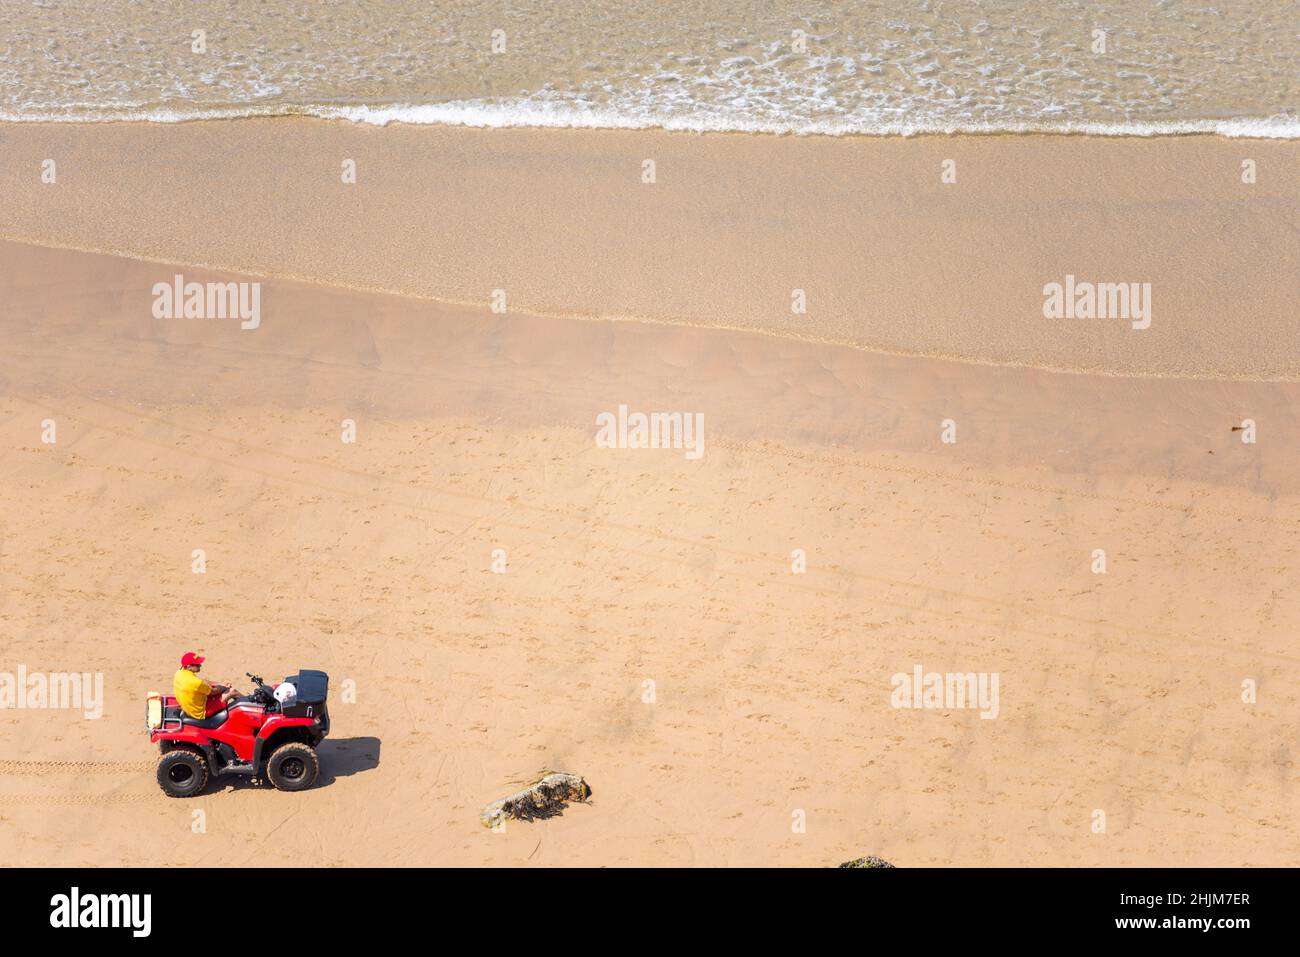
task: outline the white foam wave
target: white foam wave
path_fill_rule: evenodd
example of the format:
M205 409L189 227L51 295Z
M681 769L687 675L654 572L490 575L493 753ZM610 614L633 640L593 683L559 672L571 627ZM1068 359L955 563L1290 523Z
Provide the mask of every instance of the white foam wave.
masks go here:
M730 113L640 110L628 111L530 99L510 101L466 101L420 104L357 105L242 104L212 107L121 107L108 110L0 110L0 122L130 122L175 123L200 120L296 115L382 126L391 124L444 125L478 128L658 129L695 132L724 132L840 136L912 136L932 134L982 134L1037 133L1143 137L1192 134L1211 134L1235 138L1300 139L1300 119L1290 115L1214 119L1085 121L1056 117L1009 116L1005 121L969 120L956 117L904 116L877 117L850 114L818 119L786 119Z

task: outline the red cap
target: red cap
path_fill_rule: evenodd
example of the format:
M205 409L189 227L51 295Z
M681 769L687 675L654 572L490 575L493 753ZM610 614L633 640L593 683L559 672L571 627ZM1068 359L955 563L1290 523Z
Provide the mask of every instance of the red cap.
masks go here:
M192 665L202 665L205 659L193 652L186 652L181 659L181 668L187 668Z

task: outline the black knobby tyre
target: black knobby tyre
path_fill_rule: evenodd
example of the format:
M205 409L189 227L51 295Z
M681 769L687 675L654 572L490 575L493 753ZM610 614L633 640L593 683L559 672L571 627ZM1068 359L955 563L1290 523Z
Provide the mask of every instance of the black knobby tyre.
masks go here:
M274 786L279 790L291 792L304 790L312 786L318 777L319 765L315 749L309 745L298 742L290 742L277 747L271 755L267 764L267 774Z
M180 798L193 797L200 793L207 784L209 773L206 760L199 754L187 749L176 749L168 752L160 758L157 768L157 780L160 787L168 796Z

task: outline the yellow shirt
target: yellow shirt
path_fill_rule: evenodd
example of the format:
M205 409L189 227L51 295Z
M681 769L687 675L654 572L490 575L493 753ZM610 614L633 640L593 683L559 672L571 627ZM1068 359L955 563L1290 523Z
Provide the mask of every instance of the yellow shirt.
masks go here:
M195 673L183 668L175 673L173 680L173 692L183 710L192 717L202 719L206 717L207 700L213 688Z

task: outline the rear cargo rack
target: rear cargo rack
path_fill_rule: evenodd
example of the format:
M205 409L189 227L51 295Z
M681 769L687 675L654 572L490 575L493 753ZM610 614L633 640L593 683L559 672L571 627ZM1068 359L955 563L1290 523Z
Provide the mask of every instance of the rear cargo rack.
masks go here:
M164 696L153 691L146 697L146 728L151 732L171 732L180 731L183 727L182 715L180 707L171 696Z

